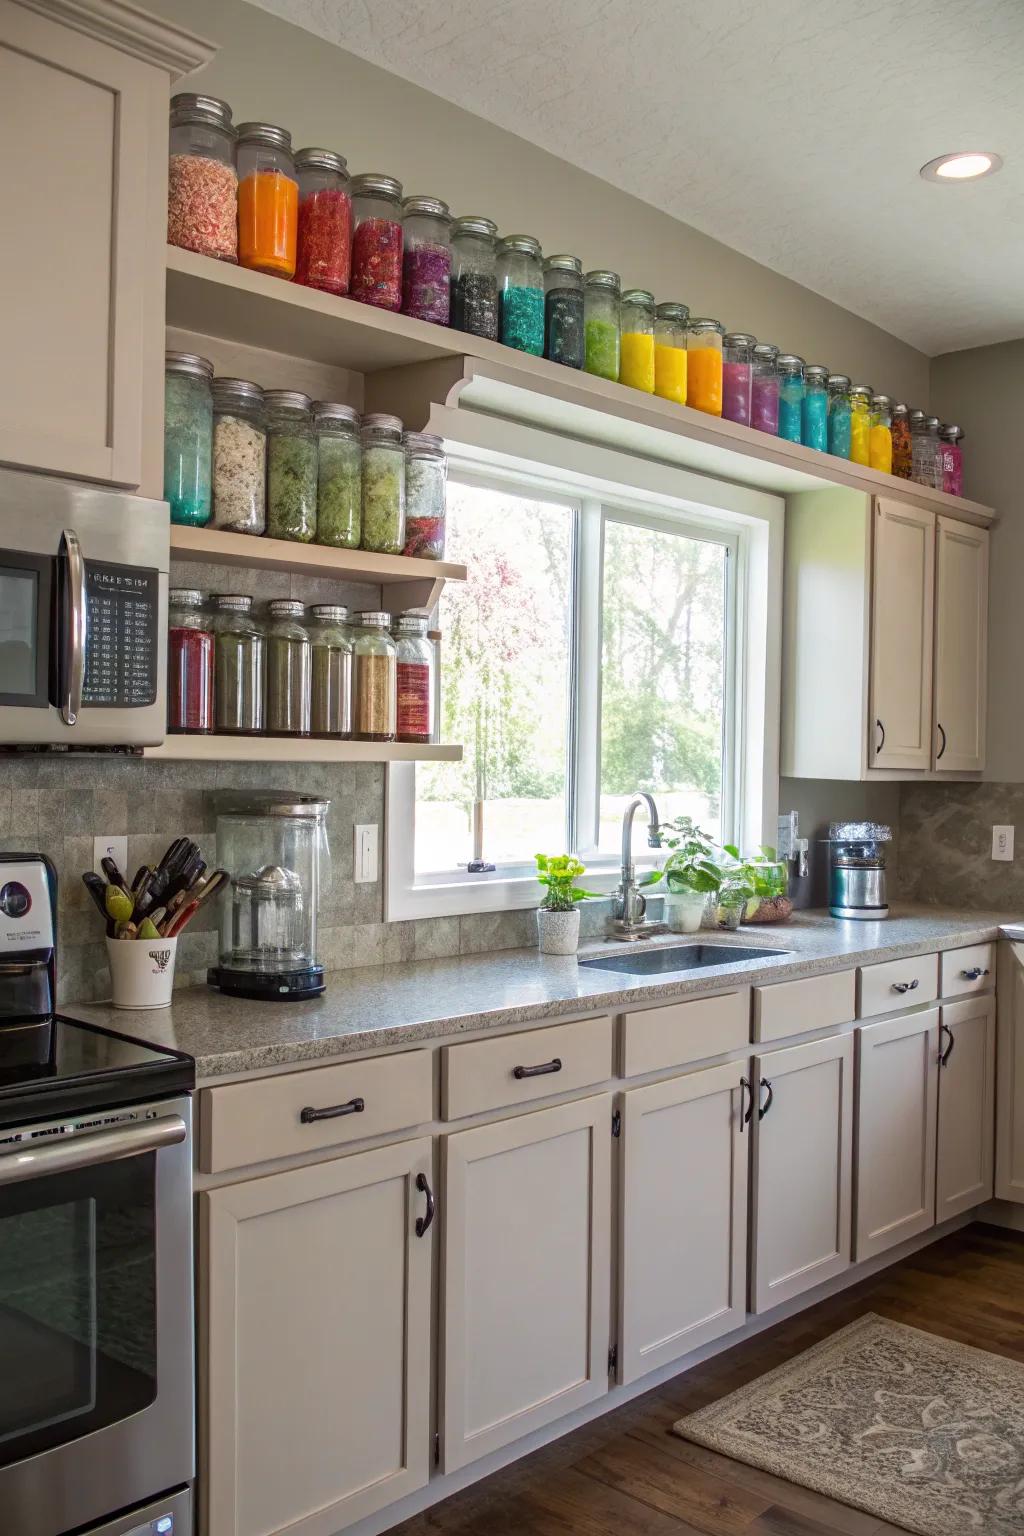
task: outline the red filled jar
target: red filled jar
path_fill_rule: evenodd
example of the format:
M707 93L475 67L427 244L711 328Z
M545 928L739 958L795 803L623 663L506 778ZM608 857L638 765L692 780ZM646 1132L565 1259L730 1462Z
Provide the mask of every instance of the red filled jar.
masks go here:
M388 310L399 311L402 303L403 263L402 185L395 178L377 173L365 173L355 177L351 184L354 225L350 295L359 301Z
M168 594L169 620L167 669L168 707L168 731L172 733L212 733L214 726L214 635L211 621L205 610L203 593L190 589L173 589Z
M392 630L397 649L397 739L402 742L427 743L433 741L435 729L435 656L433 644L428 637L429 617L422 613L409 612L395 617Z
M299 186L296 283L339 295L346 295L349 290L352 253L352 207L346 161L342 156L321 148L304 148L295 154L295 167Z

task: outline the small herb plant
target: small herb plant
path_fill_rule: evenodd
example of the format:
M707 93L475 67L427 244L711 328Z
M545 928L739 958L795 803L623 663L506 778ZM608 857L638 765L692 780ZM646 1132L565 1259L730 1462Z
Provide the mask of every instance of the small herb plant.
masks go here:
M689 891L705 894L718 891L721 886L725 872L716 857L719 851L709 837L688 817L681 817L671 822L663 823L659 828L662 844L672 850L662 870L656 871L648 883L664 878L673 895Z
M547 889L541 904L542 908L550 911L567 912L573 910L579 902L600 894L579 887L577 882L586 872L584 864L571 855L550 856L535 854L538 882Z

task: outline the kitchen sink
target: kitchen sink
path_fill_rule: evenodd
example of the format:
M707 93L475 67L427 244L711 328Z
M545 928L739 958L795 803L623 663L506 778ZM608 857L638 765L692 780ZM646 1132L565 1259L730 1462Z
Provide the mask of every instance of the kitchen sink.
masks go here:
M605 970L630 975L649 975L682 972L696 969L764 959L785 955L791 952L773 948L703 943L694 943L579 961L581 968Z

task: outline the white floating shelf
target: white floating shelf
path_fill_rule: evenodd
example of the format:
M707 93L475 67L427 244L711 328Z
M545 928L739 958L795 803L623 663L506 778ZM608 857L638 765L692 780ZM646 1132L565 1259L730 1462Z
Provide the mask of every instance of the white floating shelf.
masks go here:
M286 737L181 734L168 736L161 745L144 748L146 759L173 761L316 763L345 763L435 761L461 761L463 753L462 745L426 745L392 742L349 741Z

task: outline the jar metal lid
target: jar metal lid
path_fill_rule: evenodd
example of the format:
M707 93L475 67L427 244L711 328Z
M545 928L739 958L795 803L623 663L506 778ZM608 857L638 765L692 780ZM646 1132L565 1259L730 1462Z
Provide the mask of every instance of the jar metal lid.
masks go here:
M347 160L339 154L322 148L305 147L295 152L294 161L296 170L319 169L331 171L347 176Z
M909 408L904 402L895 402L892 407L893 415L897 414L901 415L908 414Z
M197 354L185 352L167 351L165 355L165 367L167 372L189 375L207 379L212 379L214 372L213 364L207 359Z
M312 410L316 421L332 421L345 422L356 426L360 420L360 414L355 408L343 403L318 400L312 403Z
M417 195L410 195L403 200L403 214L430 216L451 223L451 216L449 206L442 200L431 196Z
M622 305L634 305L653 309L655 301L652 293L646 290L638 289L631 289L622 293Z
M867 385L860 384L852 386L850 392L852 396L864 397L870 400L874 394L873 388Z
M601 269L597 269L585 273L585 283L590 286L607 288L618 292L620 285L620 275L612 271Z
M269 601L267 605L268 612L274 617L291 617L300 618L304 616L305 606L300 600L284 598Z
M704 317L691 319L689 323L689 329L694 332L711 331L724 337L725 328L717 319Z
M370 430L395 432L401 435L403 428L403 424L401 419L394 415L383 413L371 413L362 417L362 427L364 431Z
M930 433L937 433L939 426L939 418L936 416L928 416L926 419L926 424Z
M271 409L278 408L296 409L307 411L311 408L312 403L309 396L299 391L280 389L266 390L264 398L266 406Z
M572 272L578 275L582 275L582 263L578 257L568 254L556 254L546 257L543 264L545 273L552 271L563 271Z
M215 594L212 598L213 603L219 608L246 612L252 607L253 599L251 595L235 594Z
M767 343L758 343L753 349L755 357L765 360L774 362L777 358L779 353L778 347L773 344Z
M452 228L452 235L457 236L465 234L483 237L493 240L497 237L497 226L495 222L483 216L469 215L455 218Z
M424 432L405 431L403 435L403 443L408 451L414 453L424 452L444 456L444 439L438 435Z
M197 589L170 589L168 593L168 603L172 606L190 606L194 607L201 606L205 600L202 592Z
M780 354L777 358L777 364L780 368L791 369L803 369L805 366L804 359L796 354Z
M247 401L254 403L262 403L264 399L264 391L261 386L249 381L235 378L219 376L214 379L213 386L214 401L216 405L221 399Z
M353 195L382 195L400 202L403 194L402 182L387 174L370 172L357 175L353 179L351 187Z
M327 620L337 622L344 622L348 619L349 610L347 606L334 604L318 604L310 606L308 611L312 617L318 620Z
M200 122L218 126L234 135L236 131L231 122L232 110L229 104L221 99L200 93L185 92L174 95L170 100L171 126L177 126L192 122Z
M850 376L839 374L830 374L828 377L828 386L831 390L845 392L849 390L851 383Z
M872 402L874 406L885 409L891 408L891 397L884 394L877 394L873 396Z
M735 346L748 347L752 349L756 344L756 337L748 333L726 333L723 340L726 345Z
M956 424L943 424L940 428L940 436L950 442L958 442L964 439L965 435L964 430Z
M289 131L276 125L258 122L247 122L237 126L238 143L262 144L267 147L281 149L291 154L291 135Z
M805 366L805 378L809 381L826 386L829 376L829 371L826 365L818 365L810 364Z
M364 627L372 628L389 629L392 617L389 612L379 611L368 611L357 614L357 621Z
M398 633L426 635L429 624L429 616L420 613L406 612L395 617L393 628Z
M689 306L683 303L672 301L668 301L657 304L656 309L656 317L663 320L674 321L684 324L689 320Z
M514 234L502 238L499 242L499 252L515 252L540 258L542 253L541 244L533 237L528 235Z

